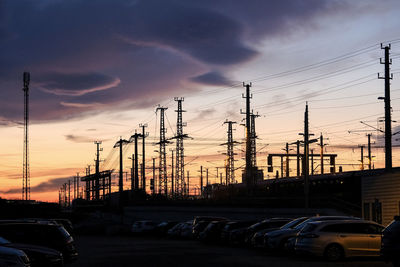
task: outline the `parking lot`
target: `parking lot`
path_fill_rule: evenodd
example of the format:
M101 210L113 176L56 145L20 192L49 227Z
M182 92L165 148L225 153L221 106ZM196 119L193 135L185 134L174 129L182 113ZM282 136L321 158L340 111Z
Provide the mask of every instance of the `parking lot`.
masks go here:
M332 263L327 262L321 259L280 255L273 253L243 248L230 247L206 244L192 240L172 240L165 238L124 236L77 236L76 242L80 256L75 263L67 265L71 267L90 266L94 266L98 267L105 266L202 266L273 266L286 267L294 266L298 267L305 266L345 266L388 267L392 265L377 259L365 259L361 258L353 259L348 259L340 262Z

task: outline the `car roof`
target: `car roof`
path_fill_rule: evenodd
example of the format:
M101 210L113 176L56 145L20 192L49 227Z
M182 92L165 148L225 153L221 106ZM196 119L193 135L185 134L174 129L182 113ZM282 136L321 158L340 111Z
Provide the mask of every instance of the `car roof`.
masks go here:
M348 220L337 220L321 221L317 221L309 222L309 224L318 225L339 224L354 223L365 223L377 225L382 227L384 226L373 221L365 220L350 219Z

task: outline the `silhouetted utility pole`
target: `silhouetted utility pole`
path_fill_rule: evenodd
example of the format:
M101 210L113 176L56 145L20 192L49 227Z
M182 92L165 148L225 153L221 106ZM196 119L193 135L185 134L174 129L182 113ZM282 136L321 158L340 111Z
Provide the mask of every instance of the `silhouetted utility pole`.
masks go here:
M297 140L296 142L288 144L291 145L296 144L296 163L297 173L297 177L300 177L301 173L299 172L301 172L300 165L300 140Z
M227 154L226 163L226 176L227 184L231 184L235 183L235 176L234 159L234 155L236 155L234 152L234 146L237 142L233 140L233 130L232 125L236 123L236 122L226 120L223 124L228 124L228 129L227 133L228 135L227 142L221 145L227 145L227 151L226 156Z
M184 159L184 147L183 143L184 139L188 138L188 135L183 133L183 127L187 126L186 122L183 122L182 113L187 111L182 109L182 103L185 99L176 97L173 99L177 102L178 106L177 110L174 111L177 112L177 129L176 136L172 138L176 139L176 157L175 188L176 188L175 192L176 196L181 197L186 193L184 186L185 182L184 175L184 166L185 168Z
M245 123L246 131L246 158L245 156L246 162L245 172L246 184L248 190L252 189L254 183L253 182L252 168L251 155L251 123L250 114L251 116L250 107L250 100L252 97L250 94L250 90L251 84L244 84L243 82L243 85L246 89L246 95L241 97L246 99L246 112L244 113L241 110L241 114L246 114L246 125Z
M95 141L94 143L96 146L96 154L95 167L96 171L95 188L95 199L98 200L99 198L99 184L100 170L99 166L100 162L100 151L103 151L103 148L100 148L100 146L102 143L102 141Z
M312 149L310 149L311 153L310 152L311 160L311 175L314 175L314 150Z
M189 173L189 171L187 171L187 185L186 190L187 190L186 194L188 197L190 193L189 180L189 176L190 178Z
M372 168L372 162L371 147L371 134L367 134L368 140L368 167L370 171Z
M203 188L203 166L200 166L200 196L202 196Z
M160 141L156 144L159 144L159 190L160 194L164 194L163 193L167 196L168 192L167 191L167 172L166 155L165 146L170 142L168 141L167 141L165 136L166 132L164 117L165 115L165 111L167 108L158 106L156 110L157 112L160 111Z
M145 128L149 125L145 124L139 124L139 125L142 129L142 167L141 171L142 183L142 188L146 193L146 181L145 172L146 168L145 163L145 138L148 137L148 133L145 130Z
M378 79L385 79L385 97L380 97L377 99L383 99L385 104L385 170L392 170L392 141L391 118L391 109L390 86L390 80L393 76L390 72L390 65L392 61L389 57L389 50L391 49L391 45L384 46L381 43L381 49L384 49L385 53L385 58L383 62L380 58L380 63L385 65L385 74L382 78L378 73Z
M359 145L359 146L361 150L361 155L360 159L361 165L361 170L364 170L364 152L363 154L364 150L364 145Z
M68 205L70 208L71 204L71 197L70 199L71 195L71 191L70 193L71 189L70 186L71 188L71 182L72 181L68 180Z
M289 143L286 143L285 149L283 149L286 153L286 177L287 177L291 176L289 174L289 151L293 149L289 149Z
M320 141L319 139L320 143L318 144L320 147L320 164L321 174L324 174L324 146L327 146L324 143L324 141L322 133L320 135Z
M29 93L30 73L25 71L23 74L23 81L24 101L24 137L23 160L23 175L22 182L23 180L22 193L22 200L30 200L30 177L29 154Z
M156 183L155 168L155 158L152 158L153 166L153 181L152 194L154 195L156 191Z
M73 199L76 199L76 178L74 175L73 180Z
M80 177L79 176L79 172L77 172L76 181L76 186L77 194L76 192L77 197L75 198L79 198L79 187L80 189L79 181Z
M134 176L135 178L134 172L135 174L135 154L131 154L133 155L127 159L131 159L132 163L131 172L131 191L134 191L135 187Z
M206 185L207 187L209 183L209 179L207 178L209 178L208 173L209 175L208 169L207 167L206 172Z
M120 139L120 140L115 143L114 148L119 147L120 149L120 162L119 179L119 187L120 201L122 201L123 183L123 145L129 143L129 141L125 140L121 138Z
M306 106L304 116L304 133L299 134L304 136L304 154L303 163L304 183L305 205L305 209L309 207L309 136L313 134L309 134L308 110L308 105L306 102Z
M64 206L66 207L68 204L68 200L67 187L67 183L64 183Z
M175 194L174 181L174 149L170 149L171 153L171 195L173 198Z
M139 168L138 159L138 139L142 137L143 137L142 134L137 133L135 129L135 134L133 134L130 138L129 142L130 142L134 141L134 151L135 157L134 155L135 160L134 179L134 190L138 190L139 188L139 177L138 166Z

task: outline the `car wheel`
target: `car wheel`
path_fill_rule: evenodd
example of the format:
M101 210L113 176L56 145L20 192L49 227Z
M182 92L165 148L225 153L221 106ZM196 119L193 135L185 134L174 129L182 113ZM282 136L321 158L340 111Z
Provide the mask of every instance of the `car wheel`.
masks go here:
M325 250L324 254L325 258L329 261L337 261L343 258L344 257L344 253L343 249L340 245L334 244L330 244Z

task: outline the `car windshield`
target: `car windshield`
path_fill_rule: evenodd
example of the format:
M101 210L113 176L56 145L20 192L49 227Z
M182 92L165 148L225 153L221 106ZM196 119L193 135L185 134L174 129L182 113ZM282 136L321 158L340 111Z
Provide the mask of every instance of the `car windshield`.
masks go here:
M309 223L308 222L304 228L302 228L301 233L308 233L314 231L318 226L314 224Z
M308 219L306 220L294 227L294 229L299 230L300 230L309 222L313 220L310 219Z
M62 227L58 227L59 232L61 233L63 237L68 238L70 238L71 237L69 233L68 234L68 230L67 232L64 227L60 226Z
M400 232L400 221L396 220L392 221L384 230L385 232L389 232L396 233L396 234Z
M296 219L292 221L289 222L281 227L281 229L289 229L293 228L300 223L306 219L304 218L299 218L297 219Z
M1 237L0 238L0 245L3 245L11 243L10 242L10 241L7 240Z

